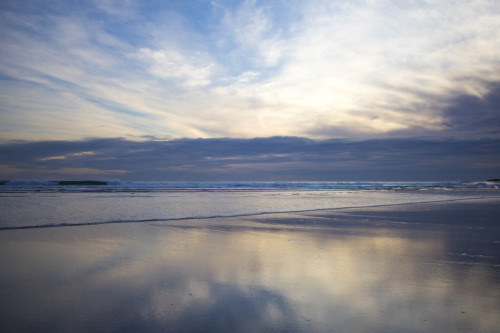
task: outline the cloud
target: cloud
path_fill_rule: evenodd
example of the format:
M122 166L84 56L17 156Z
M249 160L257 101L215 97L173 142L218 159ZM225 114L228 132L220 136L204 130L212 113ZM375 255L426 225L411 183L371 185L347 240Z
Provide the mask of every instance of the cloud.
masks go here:
M402 180L482 180L497 177L498 170L500 142L496 140L467 140L457 141L406 139L347 140L343 139L315 140L296 137L273 137L249 139L193 139L132 141L123 139L92 139L81 141L13 142L0 145L0 159L2 163L0 178L81 179L85 177L112 179L117 175L124 180L212 181L217 180Z
M444 97L450 97L460 93L471 93L481 97L488 91L484 84L485 80L498 81L494 54L488 46L497 45L499 39L494 27L498 23L488 24L492 15L489 9L463 2L453 7L447 5L423 6L417 9L404 6L392 6L385 2L376 2L363 7L354 4L343 6L325 4L321 6L313 5L304 9L304 20L299 23L300 31L289 40L289 59L283 66L283 70L271 80L259 94L268 100L275 99L274 104L283 105L288 101L290 114L294 114L296 124L301 117L311 122L305 126L306 134L314 136L317 130L330 126L354 133L385 133L415 127L440 131L445 120L440 112L445 106L442 102ZM474 14L465 15L468 10ZM336 136L333 130L329 136Z
M489 86L489 93L481 98L474 95L459 95L449 100L449 105L444 111L447 120L446 124L450 131L457 133L462 133L462 136L475 137L479 136L488 137L498 137L500 133L500 83L494 83Z
M143 60L150 64L149 72L153 75L165 79L178 79L182 80L181 85L188 87L193 87L204 86L210 84L211 69L212 65L208 64L205 65L197 64L198 60L196 57L192 56L188 58L181 54L175 50L160 50L154 51L148 48L138 50L137 57Z
M272 15L275 4L266 6L261 6L257 5L256 1L243 1L233 9L225 9L223 17L222 24L220 28L222 39L218 41L224 45L231 42L234 46L231 50L232 61L236 61L246 52L246 56L242 57L243 61L249 61L247 65L267 68L265 67L276 66L280 60L283 50L282 45L283 41L280 35L280 30L276 28ZM247 56L249 52L251 57Z
M318 0L310 2L253 1L153 4L130 1L123 2L110 1L82 4L56 2L43 8L31 1L21 5L13 2L2 6L0 94L0 139L74 140L90 137L129 137L151 135L166 138L300 136L315 138L368 138L417 135L460 138L468 128L450 110L460 108L458 96L469 96L482 100L493 93L500 76L498 69L500 34L500 11L494 0L429 3L425 1L398 3L391 1L365 1L335 2ZM461 108L465 119L477 110ZM470 137L483 137L482 131L471 130ZM486 135L492 137L499 125L495 123Z

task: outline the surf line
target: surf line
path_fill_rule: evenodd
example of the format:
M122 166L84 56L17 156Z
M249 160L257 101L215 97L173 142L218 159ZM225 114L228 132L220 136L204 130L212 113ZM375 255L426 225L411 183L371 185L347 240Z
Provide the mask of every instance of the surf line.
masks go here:
M0 227L0 231L14 230L37 229L69 227L87 226L111 224L141 223L154 222L164 222L205 219L228 218L244 217L265 215L272 214L282 214L299 213L325 211L333 210L334 211L348 209L370 208L422 204L452 202L472 200L485 199L490 197L469 197L465 198L461 198L421 201L414 201L410 202L360 206L351 206L327 208L312 209L289 211L270 211L253 213L229 215L197 216L188 217L170 218L139 219L135 220L118 220L75 223L66 223L25 226L12 226Z

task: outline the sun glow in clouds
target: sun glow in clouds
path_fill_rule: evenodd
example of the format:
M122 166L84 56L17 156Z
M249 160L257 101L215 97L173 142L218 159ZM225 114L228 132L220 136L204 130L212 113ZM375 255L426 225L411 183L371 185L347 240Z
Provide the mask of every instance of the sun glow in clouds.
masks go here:
M65 155L50 156L48 157L40 158L37 160L42 161L59 160L63 160L69 158L74 157L94 155L94 152L90 151L85 151L83 152L73 153Z
M437 134L452 128L452 115L446 112L457 96L485 97L491 90L491 84L500 81L500 8L494 0L445 2L341 1L248 1L208 1L154 4L130 1L124 3L113 1L70 5L58 3L44 7L32 1L2 5L0 64L0 139L78 139L86 137L129 137L150 135L167 138L186 137L258 137L278 135L305 136L315 138L338 137L367 137L416 134Z

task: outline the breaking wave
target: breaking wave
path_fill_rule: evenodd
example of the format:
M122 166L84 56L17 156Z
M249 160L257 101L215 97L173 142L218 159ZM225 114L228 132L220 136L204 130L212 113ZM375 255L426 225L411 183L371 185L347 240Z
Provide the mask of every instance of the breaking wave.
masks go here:
M500 189L500 183L487 181L475 182L450 181L432 182L309 182L195 182L162 182L128 181L113 180L105 181L55 181L33 180L12 180L1 182L0 191L66 191L70 192L81 191L100 191L104 192L113 191L121 191L125 192L132 191L194 191L206 190L217 191L224 190L228 191L251 190L353 190L365 189L370 190L405 190L452 189Z

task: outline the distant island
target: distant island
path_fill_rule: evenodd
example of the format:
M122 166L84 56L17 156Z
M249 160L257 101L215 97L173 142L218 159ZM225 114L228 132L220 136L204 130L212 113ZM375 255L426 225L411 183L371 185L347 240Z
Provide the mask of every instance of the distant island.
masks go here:
M491 182L500 182L500 179L496 178L494 179L489 179L486 181Z
M87 180L85 181L59 181L57 182L58 184L63 186L66 185L82 185L86 186L93 185L105 185L109 184L105 181L97 181Z
M58 185L62 186L71 185L83 186L102 185L108 185L108 182L106 181L85 180L84 180L82 181L51 181L49 182L53 184L51 185ZM11 180L0 180L0 185L7 185L10 181Z

